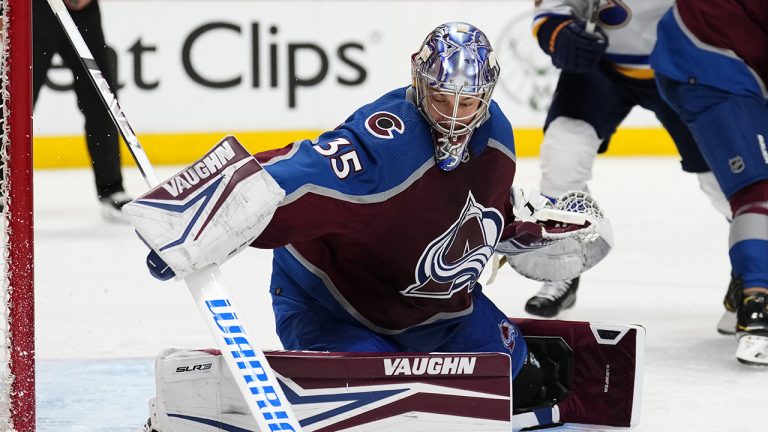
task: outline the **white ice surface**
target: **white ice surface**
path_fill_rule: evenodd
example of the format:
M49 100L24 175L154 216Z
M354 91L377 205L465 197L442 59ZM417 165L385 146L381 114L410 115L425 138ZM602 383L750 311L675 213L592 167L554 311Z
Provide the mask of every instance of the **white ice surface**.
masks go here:
M729 278L726 221L710 206L693 175L684 174L674 158L599 158L591 188L613 223L617 246L607 259L583 277L577 302L567 319L642 324L647 330L646 366L641 421L634 431L767 431L764 412L768 404L768 368L746 367L735 360L736 339L719 335L714 329L723 309L721 303ZM152 357L167 347L210 347L214 344L183 283L153 281L144 265L146 249L128 226L109 224L100 218L90 170L36 171L35 190L36 305L38 376L38 431L133 431L146 419L146 401L153 393ZM222 267L233 295L261 346L279 349L267 290L271 263L271 252L249 249ZM524 316L523 305L539 286L504 267L486 293L511 316ZM538 184L538 167L536 159L520 159L516 185L530 188ZM126 168L124 175L128 191L135 196L146 190L138 171ZM162 168L159 176L168 176L178 168Z

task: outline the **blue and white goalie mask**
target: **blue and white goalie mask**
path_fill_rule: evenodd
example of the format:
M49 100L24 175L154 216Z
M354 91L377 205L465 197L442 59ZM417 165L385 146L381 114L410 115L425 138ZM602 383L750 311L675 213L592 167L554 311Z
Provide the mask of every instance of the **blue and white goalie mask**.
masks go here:
M493 50L485 34L469 23L453 22L440 25L426 37L419 51L412 55L412 72L416 103L419 109L432 127L435 147L435 155L438 166L445 171L450 171L469 158L468 145L472 132L488 118L491 97L500 72Z

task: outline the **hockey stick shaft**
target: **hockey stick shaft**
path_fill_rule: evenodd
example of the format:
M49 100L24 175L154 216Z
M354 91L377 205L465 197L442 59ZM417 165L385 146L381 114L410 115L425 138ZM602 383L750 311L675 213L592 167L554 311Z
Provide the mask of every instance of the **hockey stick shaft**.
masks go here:
M586 24L585 28L586 32L590 34L594 34L595 32L598 16L600 4L601 0L591 0L590 2L589 15Z
M208 266L189 275L185 280L190 291L234 378L243 397L255 419L260 431L301 431L301 426L284 394L275 374L271 369L263 352L255 342L235 306L225 286L222 275L217 266ZM159 185L159 181L146 154L126 117L66 8L61 0L47 0L82 62L117 128L125 141L149 188Z
M120 134L123 138L143 177L150 188L155 186L160 182L150 162L137 137L124 114L114 94L111 90L108 83L101 72L85 42L78 30L62 0L47 0L50 6L60 23L69 40L76 51L93 84L97 89L110 115Z

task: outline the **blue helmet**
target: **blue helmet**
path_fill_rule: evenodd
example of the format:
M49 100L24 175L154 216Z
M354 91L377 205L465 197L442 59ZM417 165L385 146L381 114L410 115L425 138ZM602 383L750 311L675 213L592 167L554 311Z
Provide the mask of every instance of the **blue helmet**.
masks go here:
M467 145L473 131L488 118L492 92L498 79L500 71L494 52L485 34L470 24L459 22L441 24L427 36L420 48L412 57L412 73L416 104L433 129L435 140L435 152L438 166L448 172L468 158Z

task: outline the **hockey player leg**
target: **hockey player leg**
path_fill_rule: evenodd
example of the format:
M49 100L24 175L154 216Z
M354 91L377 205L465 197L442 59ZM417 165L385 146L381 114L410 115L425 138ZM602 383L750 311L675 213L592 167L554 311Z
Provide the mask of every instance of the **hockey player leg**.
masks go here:
M730 245L730 253L735 272L739 275L743 284L742 297L737 310L737 335L739 342L736 354L737 359L743 363L768 366L768 259L768 228L768 180L763 180L742 189L732 196L730 200L734 214L729 241Z
M566 117L558 117L549 124L541 145L540 156L541 177L540 188L542 194L554 199L571 190L587 191L587 183L592 177L592 169L602 140L598 136L594 128L588 123L584 121Z
M719 186L728 197L733 217L730 228L729 251L733 272L743 283L743 299L738 306L737 319L737 334L741 340L736 355L740 361L758 364L768 363L760 348L762 338L768 336L768 318L761 307L765 300L761 293L768 293L768 232L768 167L764 162L766 156L765 139L768 134L768 111L763 97L725 91L711 86L693 85L657 74L657 83L663 95L688 125L707 160L717 162L709 164L717 178Z
M731 335L735 334L736 320L736 308L740 301L734 297L740 296L742 287L738 279L732 276L724 300L724 304L725 310L717 325L718 334ZM729 202L720 187L714 173L708 172L697 173L699 184L701 189L709 199L714 208L725 217L729 223L732 219L732 214Z
M734 335L736 332L737 319L736 312L743 299L743 285L740 278L732 276L723 302L725 310L717 325L717 330L720 334L727 335Z
M588 191L587 183L592 177L592 170L601 141L593 127L585 121L564 117L560 117L550 123L541 146L541 164L542 176L540 185L542 193L548 197L555 198L570 190ZM526 312L539 317L552 318L574 305L580 277L544 283L538 293L529 299L525 305Z
M546 318L563 317L562 313L575 305L577 291L580 280L580 276L575 278L558 281L552 281L544 282L538 293L529 299L525 305L525 311L532 315Z
M709 199L713 207L726 218L729 222L732 220L732 214L730 204L727 198L721 189L714 174L711 172L696 173L699 183L701 189Z

